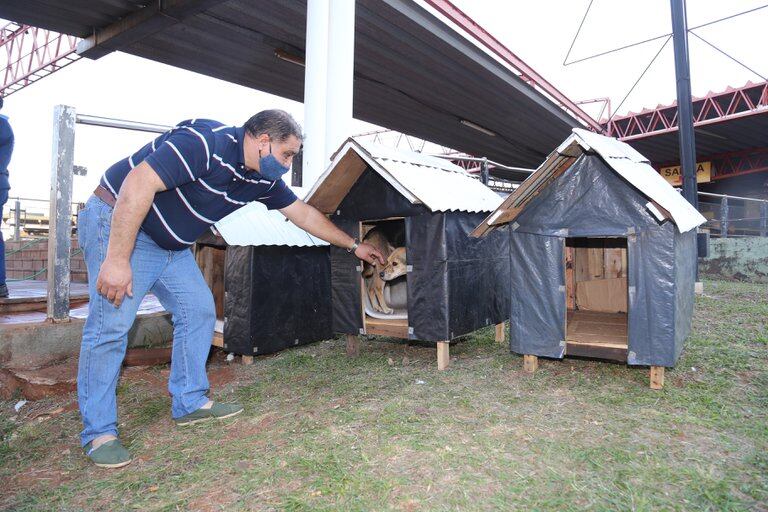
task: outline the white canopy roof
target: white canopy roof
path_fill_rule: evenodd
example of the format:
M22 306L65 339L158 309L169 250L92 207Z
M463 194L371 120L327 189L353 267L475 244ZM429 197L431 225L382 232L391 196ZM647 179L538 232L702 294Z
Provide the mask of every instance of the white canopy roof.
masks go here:
M276 245L301 247L310 246L324 246L330 244L309 234L289 221L277 210L268 210L262 203L252 202L237 210L214 225L228 245L239 246L261 246ZM304 194L306 190L296 187L291 187L294 192L300 199Z

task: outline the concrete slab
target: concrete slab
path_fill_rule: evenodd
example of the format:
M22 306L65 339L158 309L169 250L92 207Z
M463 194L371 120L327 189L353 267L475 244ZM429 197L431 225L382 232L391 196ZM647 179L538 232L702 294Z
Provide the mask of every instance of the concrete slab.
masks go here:
M0 314L22 311L45 311L47 302L47 281L38 281L28 280L26 281L11 281L7 282L9 293L9 297L5 298L0 298ZM88 301L88 285L85 283L70 283L70 303L73 305L78 305Z
M48 322L44 311L34 311L0 314L0 367L19 369L39 368L64 359L75 356L79 353L82 331L88 309L87 304L82 304L71 309L69 322L54 323ZM129 347L150 346L162 346L171 342L173 329L169 314L165 311L154 296L148 295L143 301L135 322L129 334Z

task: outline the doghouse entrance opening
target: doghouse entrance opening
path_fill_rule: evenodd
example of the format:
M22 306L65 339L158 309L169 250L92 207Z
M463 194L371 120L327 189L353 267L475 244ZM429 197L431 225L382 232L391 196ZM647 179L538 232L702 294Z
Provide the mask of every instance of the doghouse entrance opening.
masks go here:
M388 243L390 255L386 266L379 265L368 271L369 277L364 276L366 269L365 264L361 276L361 297L363 321L366 333L378 335L408 338L407 291L407 280L405 254L405 218L388 218L386 219L365 221L360 223L360 239L377 246Z
M586 238L567 238L565 250L566 300L567 306L566 331L566 354L626 361L628 342L627 332L628 320L627 238L600 238L590 237Z

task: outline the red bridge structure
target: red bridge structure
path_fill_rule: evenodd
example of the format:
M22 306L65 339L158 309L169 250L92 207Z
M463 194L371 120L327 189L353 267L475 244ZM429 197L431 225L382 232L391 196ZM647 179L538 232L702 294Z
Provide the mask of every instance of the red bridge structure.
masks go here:
M0 86L0 95L4 97L10 95L42 78L51 74L74 62L80 58L75 51L79 38L24 24L9 22L0 27L0 66L2 66L3 80Z

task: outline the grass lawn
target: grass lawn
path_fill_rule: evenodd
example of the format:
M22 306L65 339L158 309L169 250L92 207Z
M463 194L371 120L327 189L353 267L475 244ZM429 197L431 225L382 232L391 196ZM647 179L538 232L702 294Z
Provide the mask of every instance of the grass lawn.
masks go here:
M72 395L26 405L16 416L11 402L0 402L0 510L346 510L768 510L768 285L706 281L704 297L698 297L693 330L676 369L667 370L664 390L653 391L648 388L648 369L588 360L540 360L539 371L533 376L522 373L522 358L493 341L493 328L477 332L453 348L450 370L437 373L434 349L370 340L363 342L359 359L346 359L341 338L258 359L253 366L228 365L217 355L210 367L214 398L243 402L247 411L233 420L178 429L171 423L164 381L168 368L127 369L119 387L120 427L123 440L136 459L122 470L101 470L88 464L76 439L81 426Z

